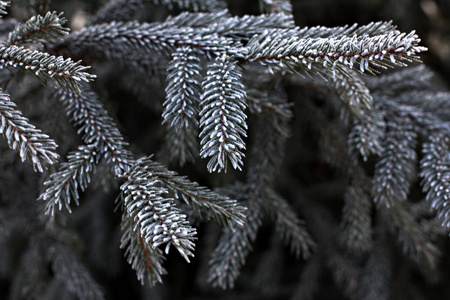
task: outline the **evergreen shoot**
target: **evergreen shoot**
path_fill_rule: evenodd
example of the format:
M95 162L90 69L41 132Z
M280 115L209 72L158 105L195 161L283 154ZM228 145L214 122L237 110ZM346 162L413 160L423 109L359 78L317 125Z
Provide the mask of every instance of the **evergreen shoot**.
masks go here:
M392 21L369 21L364 24L329 26L303 24L293 17L303 13L300 2L284 0L261 0L258 7L247 1L197 0L169 0L51 1L0 1L0 130L5 141L0 146L0 299L293 299L444 299L450 297L446 287L450 225L450 93L445 87L445 76L427 66L436 46L428 48L421 32ZM448 15L432 14L441 7L433 1L421 1L421 9L429 16L449 23Z

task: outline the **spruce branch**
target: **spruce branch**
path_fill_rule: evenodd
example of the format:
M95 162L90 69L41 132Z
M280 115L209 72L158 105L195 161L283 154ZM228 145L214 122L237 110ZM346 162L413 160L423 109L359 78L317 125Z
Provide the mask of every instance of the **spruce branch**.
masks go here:
M384 220L389 226L388 228L396 238L400 245L404 254L406 255L419 266L421 271L425 273L435 270L442 252L433 241L432 238L421 223L417 220L415 218L411 211L410 207L406 205L406 202L394 201L390 207L380 205L379 210L384 216Z
M182 127L178 129L175 129L171 127L167 128L165 139L164 151L163 155L169 155L169 161L178 163L180 166L184 166L186 162L195 162L196 158L198 158L199 149L198 136L198 127Z
M218 286L224 289L234 287L235 281L239 275L242 267L245 263L247 255L252 249L252 245L256 238L257 232L262 223L262 213L261 208L254 196L250 196L245 186L240 185L236 185L232 188L234 196L239 199L248 199L248 210L246 222L240 227L234 230L228 227L224 229L218 244L211 256L209 263L210 267L208 273L208 280L214 286Z
M364 78L369 89L375 94L389 96L397 98L398 97L403 98L405 93L411 95L410 92L413 91L422 92L431 91L435 92L437 88L433 82L436 78L435 74L430 69L421 63L420 65L410 67L387 74L383 74L383 76L369 77ZM416 75L420 73L420 77Z
M365 82L361 80L356 71L350 70L348 72L348 76L331 76L330 82L333 89L337 94L339 98L343 101L346 107L351 114L357 118L360 119L365 117L366 112L373 110L373 99L368 88L366 86Z
M239 205L236 200L221 195L212 191L207 188L200 186L195 182L190 181L184 176L179 176L176 172L167 170L165 167L158 163L148 159L144 168L152 177L161 182L163 186L171 191L176 198L180 198L188 204L193 207L201 214L205 214L212 217L223 225L231 227L236 225L240 227L244 224L246 208Z
M257 16L245 15L241 17L236 16L232 17L224 18L218 21L212 22L205 28L206 32L216 33L220 35L237 39L241 39L247 41L256 34L262 34L265 30L277 28L277 29L284 28L294 28L294 21L291 15L287 15L283 13L273 13Z
M176 16L167 18L165 23L175 27L190 27L200 29L205 33L215 33L223 36L246 40L250 39L255 34L259 34L269 28L290 28L294 27L294 22L292 16L281 13L274 13L255 16L248 15L240 16L230 16L228 9L213 13L198 13L184 12Z
M10 100L9 95L0 90L0 131L3 135L11 149L18 151L22 161L28 160L32 165L35 171L43 172L46 167L45 164L55 164L59 156L56 150L57 146L54 140L47 135L43 133L33 125L29 123L27 118L23 117L22 112L16 109L16 104Z
M81 61L73 62L70 58L66 59L62 57L56 57L43 52L29 50L23 47L13 46L0 46L0 69L6 68L14 70L18 69L35 77L42 81L44 83L49 82L53 84L57 83L64 89L69 89L79 93L80 82L88 82L93 80L97 76L84 72L90 67L82 66Z
M65 285L69 291L81 299L94 300L105 299L104 293L101 288L92 277L88 270L82 263L77 256L72 253L66 246L58 243L54 243L49 247L48 258L52 264L52 269L56 277L61 281L65 283Z
M247 52L242 59L249 61L256 61L268 66L270 71L274 68L288 70L295 72L300 69L308 72L321 73L324 69L334 74L341 73L345 76L348 69L357 66L360 72L378 73L373 67L383 68L407 65L400 60L414 61L418 60L417 54L428 49L419 45L420 40L414 31L408 34L395 31L380 35L370 36L362 36L354 35L350 37L344 36L325 38L304 38L298 28L293 29L279 29L267 30L262 34L254 36L246 46Z
M1 19L2 15L6 15L7 13L6 11L7 9L10 5L10 1L0 1L0 17Z
M389 299L390 283L392 279L392 263L386 243L382 240L376 242L376 247L370 252L369 257L362 271L361 278L361 286L359 293L361 298L369 300L385 300Z
M185 217L175 205L172 199L163 197L162 194L167 193L166 189L158 186L158 180L153 177L146 169L150 159L145 157L137 160L135 165L131 168L126 181L121 187L123 195L123 201L127 216L133 220L133 228L137 230L145 242L155 248L166 243L165 253L167 254L172 244L189 263L189 256L193 256L194 245L193 241L197 231L189 225Z
M221 23L225 20L230 17L228 10L226 9L212 13L206 12L199 12L195 13L191 12L187 12L185 11L175 16L168 16L165 21L168 25L176 27L190 27L195 28L212 26L212 23L216 22Z
M384 109L389 110L393 113L409 119L415 124L415 130L424 135L434 135L435 133L450 134L449 120L450 118L450 107L449 105L450 93L446 92L426 91L406 91L395 97L377 96L377 100L384 106Z
M272 190L268 189L267 191L267 199L264 203L265 208L272 216L275 220L277 235L281 237L291 249L292 253L294 253L296 257L301 257L306 260L310 257L312 250L316 245L316 244L304 225L304 221L299 218L288 202Z
M425 143L423 147L423 157L420 163L420 175L422 178L423 191L426 192L426 199L437 213L437 217L441 223L441 226L448 232L450 228L450 212L449 208L450 190L450 139L446 136L442 134L437 134L430 137L430 140Z
M204 29L197 29L189 27L179 27L171 26L170 22L158 23L141 23L134 21L129 22L114 22L85 27L81 32L71 34L57 47L66 48L73 53L78 53L90 50L94 51L97 56L100 53L111 59L116 59L120 61L130 61L134 60L139 61L145 56L149 54L159 53L168 56L177 49L181 47L190 47L196 49L207 56L216 56L225 53L233 54L232 46L236 46L236 42L229 38L223 37L215 33L209 34L204 32Z
M330 273L335 284L341 287L342 292L346 297L348 299L352 299L357 294L359 287L359 281L361 272L361 268L356 262L346 255L339 250L335 251L330 251L324 250L327 252L325 257L327 266Z
M361 253L369 251L373 245L372 232L372 216L371 218L372 209L371 208L372 204L371 200L361 187L357 186L348 186L344 195L345 204L343 210L343 215L341 223L342 234L341 235L341 242L349 249Z
M94 92L84 89L80 95L71 91L58 91L57 97L64 107L68 116L74 124L80 127L78 131L86 145L79 146L77 151L69 153L67 159L68 161L62 164L57 172L51 175L50 179L45 182L46 190L40 195L39 200L47 201L46 208L46 214L54 216L55 208L61 210L63 206L71 213L70 205L72 201L79 205L79 194L78 189L84 191L90 182L92 174L99 162L101 158L113 165L117 176L121 176L126 173L134 162L133 157L126 148L127 145L113 120L105 110Z
M201 146L200 155L202 158L211 157L208 163L208 172L227 170L227 161L230 161L234 169L242 169L244 154L240 151L246 147L242 138L246 136L247 125L245 122L246 116L244 112L246 105L244 101L246 94L243 86L240 82L241 74L236 67L236 62L229 57L224 55L216 59L215 63L208 68L207 75L203 83L203 93L201 97L201 107L200 118L201 130L200 134L201 142Z
M349 147L353 153L359 152L365 162L370 154L381 155L383 148L383 139L386 128L386 123L384 119L384 113L375 105L373 109L366 111L363 117L354 119L352 128L348 136L348 143Z
M317 292L319 288L320 276L322 272L323 268L323 263L321 259L322 258L320 254L316 254L308 260L305 265L300 279L297 284L297 287L290 300L302 299L303 300L314 300Z
M353 185L361 186L362 189L366 192L370 192L371 188L371 184L370 179L361 165L357 163L357 159L353 153L349 149L345 141L344 130L337 130L340 128L325 118L324 114L321 114L313 104L305 101L304 106L304 112L303 116L308 119L319 136L319 145L323 153L323 160L343 172Z
M285 147L285 143L289 135L289 128L288 123L289 119L275 117L272 115L267 119L262 117L257 120L256 127L260 129L256 134L251 151L247 174L247 181L257 193L261 193L262 198L266 198L265 189L275 184L276 178L284 157L279 153L283 153ZM263 202L271 200L267 199Z
M127 172L134 160L127 148L128 144L124 139L113 119L103 107L96 94L88 89L83 89L81 93L75 93L72 91L58 91L58 98L65 108L67 113L74 125L79 126L78 133L82 135L83 141L88 145L93 145L99 151L101 156L105 158L108 163L112 163L118 173L122 174Z
M168 136L172 143L178 143L183 144L175 148L179 152L180 162L184 164L185 158L193 159L193 154L197 148L197 143L194 143L198 134L198 123L197 119L199 112L199 105L201 92L200 59L195 55L195 51L191 48L187 47L182 47L174 53L168 69L169 74L167 78L168 83L166 89L166 100L164 103L164 110L162 115L164 119L163 123L167 123L171 132Z
M45 252L48 248L48 245L44 245L40 236L33 236L30 244L32 245L22 255L20 262L15 271L18 273L11 285L9 295L11 299L28 299L32 298L36 295L40 295L46 290L48 279L49 281L48 263L45 258ZM24 288L24 282L33 282L33 285L26 288ZM22 218L21 222L23 222Z
M380 205L384 205L388 207L395 201L406 201L408 196L410 185L416 173L417 154L415 150L417 135L411 123L405 122L402 125L398 120L388 122L387 127L386 139L384 145L384 150L381 155L375 166L375 173L373 178L372 195L376 204Z
M390 33L396 30L396 26L393 25L391 20L387 22L383 21L377 22L372 22L366 25L360 26L356 23L351 26L347 25L335 27L330 27L332 28L322 26L306 27L299 29L299 35L303 38L333 38L345 36L360 36L371 37Z
M49 12L43 17L38 15L31 18L23 24L19 24L9 35L7 43L9 45L20 45L32 43L47 43L54 42L65 37L70 31L68 28L63 27L67 20L61 17L63 13Z
M150 284L153 285L157 282L162 283L162 278L161 276L167 273L162 264L165 258L162 252L159 248L154 248L147 243L145 241L139 230L134 230L133 219L128 216L124 213L122 219L122 223L121 228L123 233L121 239L120 248L125 248L125 255L128 262L136 272L138 280L143 284L146 276Z
M99 161L100 158L98 149L92 145L86 146L82 145L79 146L77 151L69 153L67 157L68 161L61 164L58 171L52 174L49 180L44 183L46 187L45 191L40 196L38 200L47 201L45 211L46 214L53 216L56 208L60 210L64 207L71 213L72 211L70 205L72 201L79 205L79 194L78 189L84 192L91 180L91 175Z
M376 97L376 101L380 104L380 107L391 115L395 115L408 120L413 123L415 131L423 135L433 135L437 133L448 134L450 133L448 117L446 114L446 104L442 105L442 110L435 106L442 100L446 102L446 97L444 94L444 98L431 100L432 97L428 97L424 96L423 100L430 100L430 104L418 105L415 99L415 96L411 96L411 104L405 98L401 97L394 98L382 96ZM419 92L417 96L422 95Z

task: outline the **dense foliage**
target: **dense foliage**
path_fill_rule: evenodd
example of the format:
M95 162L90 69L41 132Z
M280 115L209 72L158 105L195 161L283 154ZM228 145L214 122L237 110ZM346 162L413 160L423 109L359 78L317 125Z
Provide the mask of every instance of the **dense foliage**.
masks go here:
M328 12L334 1L319 1L317 6L302 1L260 0L259 7L239 1L205 0L151 0L74 1L0 1L0 127L4 140L0 145L0 297L7 299L331 299L428 299L449 296L445 283L449 276L445 255L450 229L450 94L437 73L425 65L445 57L445 31L426 31L427 25L448 23L440 11L446 4L422 0L418 13L412 1L402 3L403 14L392 14L396 6L383 1L367 1L367 8L383 7L378 17L395 21L355 19L333 21L338 11ZM419 35L408 20L417 15L430 23L418 24ZM351 8L362 13L365 8L348 0ZM446 75L445 59L435 69ZM313 20L306 21L307 10Z

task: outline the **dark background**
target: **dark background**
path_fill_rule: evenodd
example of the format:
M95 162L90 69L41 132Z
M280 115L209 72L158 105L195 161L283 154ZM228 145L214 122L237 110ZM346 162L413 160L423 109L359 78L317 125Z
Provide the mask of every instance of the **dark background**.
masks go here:
M114 212L114 202L118 190L104 193L97 192L100 203L106 213L104 217L108 219L108 235L102 237L94 236L91 229L83 226L89 222L88 206L81 207L74 214L75 222L88 248L92 240L103 239L103 248L95 250L97 259L104 261L92 263L93 255L86 259L95 279L105 288L107 299L285 299L289 299L299 282L300 275L304 264L290 256L288 248L272 242L270 238L274 229L265 224L260 231L257 240L234 290L225 291L211 287L205 280L205 258L210 246L203 238L210 235L207 231L218 231L218 228L199 225L196 257L189 265L173 250L165 265L169 273L164 279L164 285L150 289L146 286L142 287L136 279L134 272L126 262L118 245L119 237L116 230L120 220L120 215ZM354 0L316 0L312 1L293 1L294 17L298 26L340 26L356 23L363 25L373 21L392 20L402 32L416 30L429 51L421 56L424 62L441 76L446 84L450 87L450 1L438 1L426 0L422 1L404 0L395 1L377 0L368 1ZM147 153L158 152L159 137L152 136L161 120L157 108L153 111L138 101L131 99L125 101L119 100L130 96L115 86L116 78L112 76L109 88L114 110L120 122L122 131L134 147ZM407 294L410 298L404 299L445 299L450 296L448 285L450 279L449 264L444 253L440 280L432 284L428 283L418 273L399 265L399 272L412 272L410 278L418 290ZM50 10L63 11L71 24L75 27L75 16L88 16L101 7L103 1L62 1L52 0ZM303 164L304 162L295 162L292 157L286 157L286 168L288 175L293 181L308 178L309 182L324 182L335 175L333 169L318 162L307 175L298 173L292 164ZM318 191L322 186L310 185L308 193L319 197L323 203L327 204L331 216L338 216L342 203L342 189L334 181L327 185L328 192ZM331 300L346 299L334 284L330 276L323 274L315 299L320 300ZM231 13L238 15L259 13L258 1L236 1L228 1ZM204 164L179 169L182 174L190 174L190 178L206 184L223 179L207 178L196 170L204 170ZM146 11L140 12L140 18L149 18L153 20L162 20L170 13L167 9L149 5ZM286 183L280 183L281 194L291 201L293 192L286 187ZM26 16L26 9L22 10L16 7L14 12L16 17ZM295 153L295 143L291 142L288 146L288 153ZM261 265L272 260L272 268L260 269ZM97 70L101 71L108 79L108 70L96 65ZM310 153L302 153L305 161L315 157ZM8 290L9 280L3 280L0 286ZM402 289L402 283L394 285L396 289ZM290 95L296 94L297 90L289 90ZM450 249L444 245L444 249Z

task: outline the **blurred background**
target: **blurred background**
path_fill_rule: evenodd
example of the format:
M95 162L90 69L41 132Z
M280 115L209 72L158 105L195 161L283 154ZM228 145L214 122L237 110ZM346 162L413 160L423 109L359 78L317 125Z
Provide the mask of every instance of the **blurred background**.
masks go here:
M196 257L191 264L187 264L173 250L166 264L169 274L164 279L165 284L151 289L147 286L140 286L134 272L126 262L118 246L120 235L117 230L121 214L114 214L114 200L117 195L117 189L111 192L95 191L89 192L91 196L96 192L99 200L95 207L101 206L106 213L103 217L108 221L97 220L101 230L106 230L109 235L101 237L93 236L90 228L83 227L85 220L90 217L88 204L82 207L74 213L75 222L88 248L91 243L105 248L97 249L86 260L91 263L94 278L106 289L107 299L188 299L192 300L209 299L289 299L298 282L304 264L290 256L288 248L273 242L270 238L273 229L266 227L261 228L257 241L234 290L225 291L213 288L206 282L206 261L201 255L209 252L212 242L202 238L209 236L208 230L219 232L220 228L200 228ZM421 55L423 62L438 74L446 86L450 88L450 0L294 0L292 4L295 21L297 26L342 26L356 23L363 25L371 22L392 20L402 32L416 31L429 51ZM129 101L127 92L116 85L118 78L109 76L109 67L96 66L96 70L104 73L104 82L110 80L108 97L112 100L109 109L116 113L125 135L139 149L144 149L148 152L157 151L161 139L154 135L161 121L157 107L151 112L140 102ZM34 0L44 10L63 12L73 30L80 30L92 15L108 1L93 0ZM410 276L411 282L417 286L405 299L450 299L448 283L450 279L449 268L450 264L444 253L441 278L433 284L423 281L422 277L415 273ZM319 283L320 287L314 299L321 300L333 300L346 299L326 274ZM260 14L259 2L255 0L227 0L232 15ZM163 21L169 14L177 14L177 10L171 12L163 6L147 5L136 18L143 20ZM328 186L329 194L317 190L322 187L311 187L310 194L318 193L329 204L342 196L343 190L332 182ZM16 0L11 13L17 19L24 20L29 17L28 0ZM199 168L204 172L204 164L181 169L182 174L193 174L191 178L207 184L218 178L205 179L203 175L195 175ZM308 176L326 180L333 171L320 164ZM6 296L10 283L9 278L0 278L0 291L4 290ZM159 89L152 96L158 95L164 97L164 83L159 82ZM71 299L69 294L63 292L60 299ZM55 283L53 295L58 295L59 286ZM305 161L314 155L303 152ZM336 212L341 209L341 202L337 201ZM289 150L296 151L295 144L291 144ZM291 176L303 177L292 171ZM446 241L443 249L450 250ZM286 191L285 195L288 199L290 191ZM47 294L48 299L57 299ZM125 96L126 102L119 99ZM104 261L91 262L96 259Z

